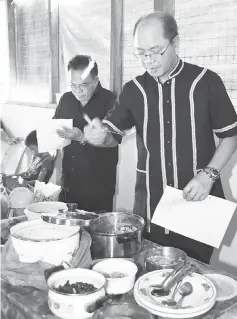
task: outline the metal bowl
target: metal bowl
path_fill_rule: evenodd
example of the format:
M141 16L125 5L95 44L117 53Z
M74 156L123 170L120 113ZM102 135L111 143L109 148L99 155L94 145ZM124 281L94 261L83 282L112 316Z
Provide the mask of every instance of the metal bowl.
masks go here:
M162 269L174 269L177 265L186 263L187 259L187 254L183 251L177 248L171 247L156 247L158 248L153 248L148 250L145 256L145 267L147 271L150 271Z

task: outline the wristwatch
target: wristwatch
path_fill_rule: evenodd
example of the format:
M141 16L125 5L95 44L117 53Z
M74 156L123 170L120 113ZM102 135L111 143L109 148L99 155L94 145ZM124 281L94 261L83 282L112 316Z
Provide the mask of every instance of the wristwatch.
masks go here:
M197 172L203 172L207 174L213 181L214 183L220 176L220 172L216 169L210 166L207 166L203 169L201 169Z

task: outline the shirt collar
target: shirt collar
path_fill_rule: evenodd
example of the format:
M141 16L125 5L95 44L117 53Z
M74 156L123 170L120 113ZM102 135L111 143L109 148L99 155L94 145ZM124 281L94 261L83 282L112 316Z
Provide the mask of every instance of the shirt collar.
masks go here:
M184 63L178 56L178 60L174 68L169 72L168 77L170 79L174 78L176 76L182 71L184 64Z
M98 81L98 83L96 87L92 96L96 95L98 92L99 94L99 92L102 87L100 81Z
M177 63L176 64L173 69L169 72L168 76L168 80L169 80L177 76L182 70L184 66L184 64L183 60L182 60L178 57ZM153 78L158 82L160 80L156 77Z

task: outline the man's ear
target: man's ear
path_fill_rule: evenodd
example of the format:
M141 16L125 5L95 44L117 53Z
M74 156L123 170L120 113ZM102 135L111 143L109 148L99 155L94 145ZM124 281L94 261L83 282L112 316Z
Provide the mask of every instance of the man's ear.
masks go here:
M173 44L177 53L179 52L180 43L180 39L178 34L172 41L173 41Z

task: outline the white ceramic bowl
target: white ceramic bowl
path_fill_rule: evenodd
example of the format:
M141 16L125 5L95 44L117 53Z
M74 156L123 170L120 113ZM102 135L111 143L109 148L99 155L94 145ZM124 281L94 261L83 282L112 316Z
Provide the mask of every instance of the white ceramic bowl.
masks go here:
M57 316L63 319L87 319L92 317L94 313L88 313L86 309L88 305L94 302L105 295L105 280L104 276L92 270L85 269L79 268L74 269L69 269L58 272L50 276L47 282L49 288L48 297L48 302L50 310ZM77 282L89 283L95 286L97 290L91 293L83 294L67 294L58 292L53 289L54 286L64 285L67 281L68 279L71 284Z
M30 263L41 261L54 265L59 265L64 261L70 263L76 250L79 248L80 238L80 226L61 226L48 223L45 222L40 219L35 219L33 220L27 221L17 224L11 228L10 232L12 237L12 241L13 247L21 262Z
M109 258L111 259L106 259L97 263L92 269L102 274L106 274L119 273L126 274L127 276L120 278L115 278L107 277L106 275L106 292L109 294L121 294L125 293L129 291L133 288L135 281L135 277L138 270L137 266L132 262L124 259L116 258Z
M25 187L17 187L11 192L9 196L10 206L12 208L25 208L32 203L36 202L36 200L34 196L34 193L27 188Z
M46 201L44 202L39 202L31 204L25 209L25 213L27 217L29 220L34 219L41 218L41 213L47 213L54 212L58 212L59 209L63 209L63 210L67 209L67 205L65 203L61 202L50 202Z

